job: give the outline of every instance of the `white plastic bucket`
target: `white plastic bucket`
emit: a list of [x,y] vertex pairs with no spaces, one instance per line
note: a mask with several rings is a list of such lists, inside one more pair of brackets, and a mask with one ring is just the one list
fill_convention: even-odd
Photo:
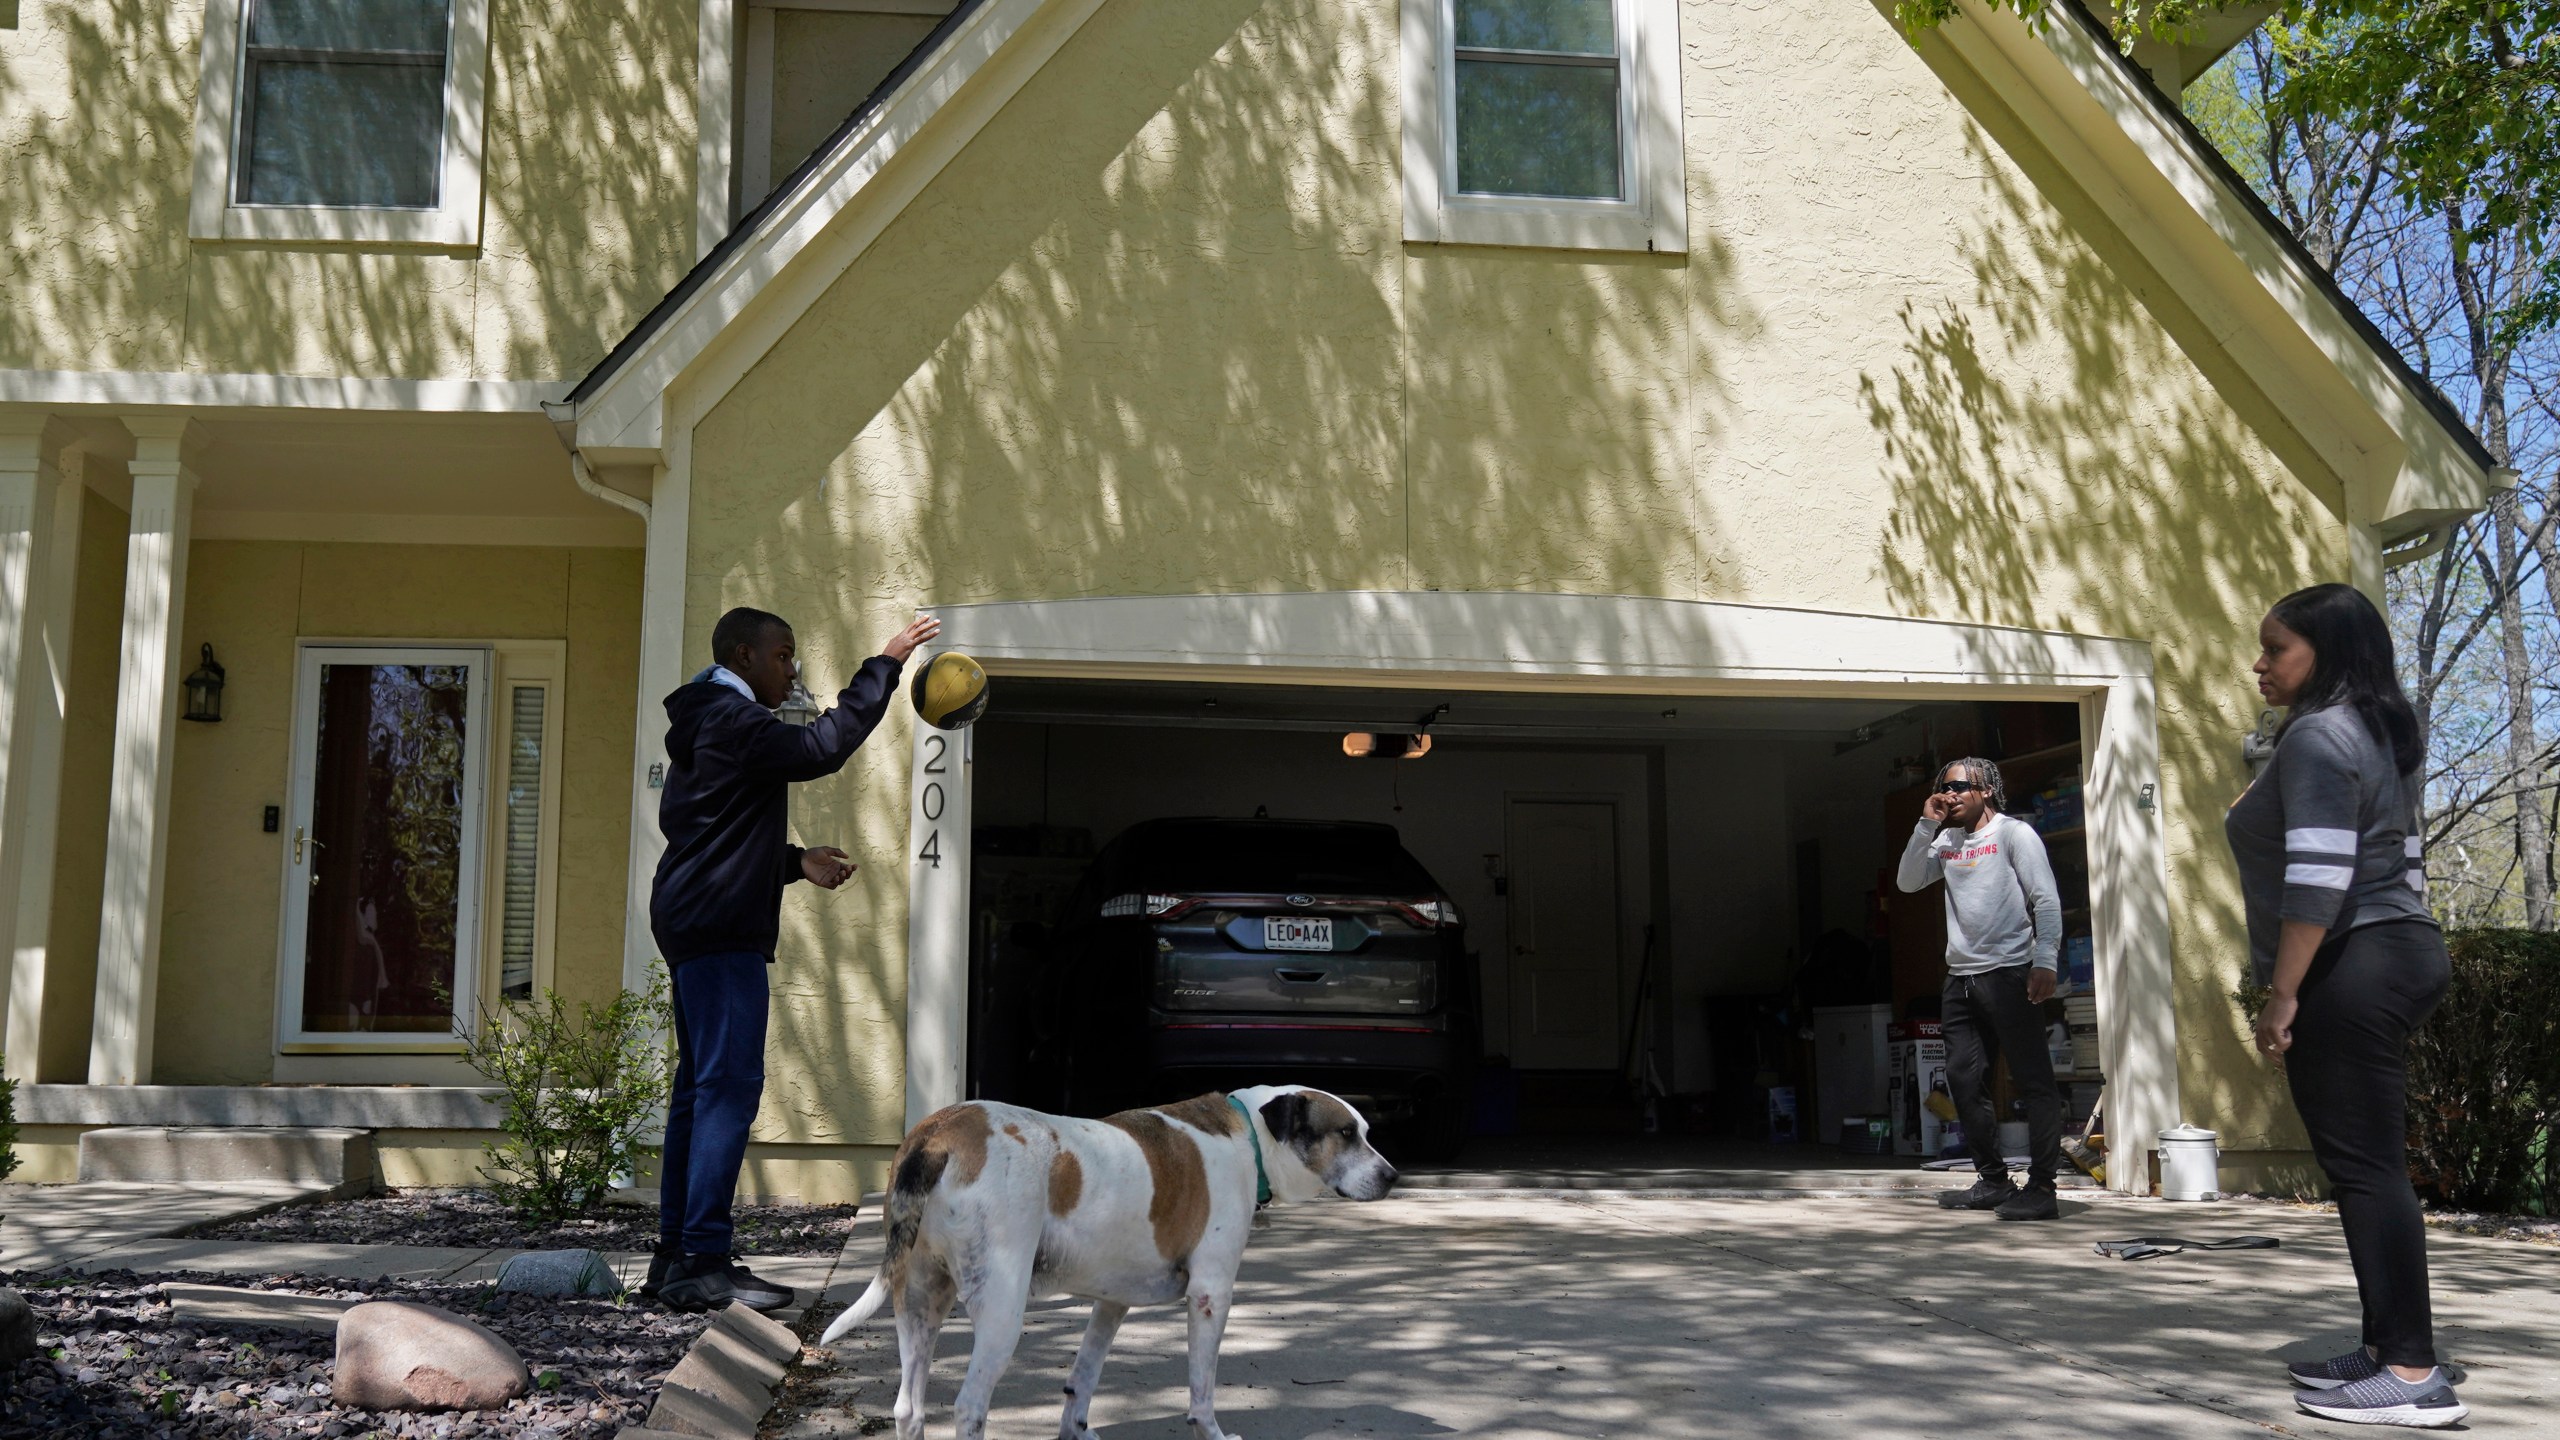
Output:
[[2173,1201],[2211,1201],[2219,1198],[2217,1133],[2185,1123],[2160,1133],[2159,1148],[2162,1199]]

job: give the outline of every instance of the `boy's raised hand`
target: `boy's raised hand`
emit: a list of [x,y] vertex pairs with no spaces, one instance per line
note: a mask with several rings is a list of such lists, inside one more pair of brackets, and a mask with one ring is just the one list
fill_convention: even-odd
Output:
[[835,847],[819,846],[803,849],[801,864],[804,877],[821,888],[832,890],[837,888],[853,875],[857,867],[850,863],[847,853]]
[[941,629],[940,620],[920,613],[916,619],[893,636],[882,648],[882,654],[901,664],[905,663],[917,649],[937,637]]

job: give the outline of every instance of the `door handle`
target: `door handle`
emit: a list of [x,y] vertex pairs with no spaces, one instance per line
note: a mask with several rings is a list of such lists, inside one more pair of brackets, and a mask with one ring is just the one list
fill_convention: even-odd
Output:
[[318,873],[318,851],[325,848],[324,843],[314,838],[308,842],[313,852],[309,867],[308,882],[311,888],[316,889],[320,883],[320,877]]
[[292,864],[300,865],[304,862],[307,833],[304,827],[298,826],[294,829]]
[[1320,970],[1290,969],[1280,969],[1275,972],[1282,981],[1301,983],[1313,983],[1323,980],[1327,972]]

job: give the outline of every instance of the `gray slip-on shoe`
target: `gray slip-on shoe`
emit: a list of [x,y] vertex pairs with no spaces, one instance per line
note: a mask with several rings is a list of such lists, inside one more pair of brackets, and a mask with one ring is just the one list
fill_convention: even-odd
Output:
[[2382,1366],[2361,1346],[2345,1354],[2322,1361],[2299,1361],[2288,1364],[2288,1373],[2296,1385],[2307,1389],[2324,1390],[2334,1389],[2369,1377],[2379,1372]]

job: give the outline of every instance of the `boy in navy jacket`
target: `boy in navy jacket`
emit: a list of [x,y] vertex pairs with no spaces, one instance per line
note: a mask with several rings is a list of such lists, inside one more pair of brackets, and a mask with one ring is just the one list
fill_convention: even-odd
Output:
[[766,1311],[787,1305],[791,1291],[755,1276],[733,1258],[732,1199],[763,1086],[769,981],[784,886],[802,879],[833,891],[854,873],[845,851],[832,847],[796,847],[788,839],[788,785],[837,773],[882,719],[908,656],[939,633],[939,622],[921,615],[861,666],[830,710],[803,728],[774,715],[797,676],[795,635],[787,622],[768,612],[741,606],[720,617],[712,636],[716,662],[667,697],[669,762],[659,812],[666,848],[654,876],[650,909],[652,932],[670,973],[678,1057],[661,1160],[661,1237],[643,1292],[678,1310],[719,1309],[736,1300]]

